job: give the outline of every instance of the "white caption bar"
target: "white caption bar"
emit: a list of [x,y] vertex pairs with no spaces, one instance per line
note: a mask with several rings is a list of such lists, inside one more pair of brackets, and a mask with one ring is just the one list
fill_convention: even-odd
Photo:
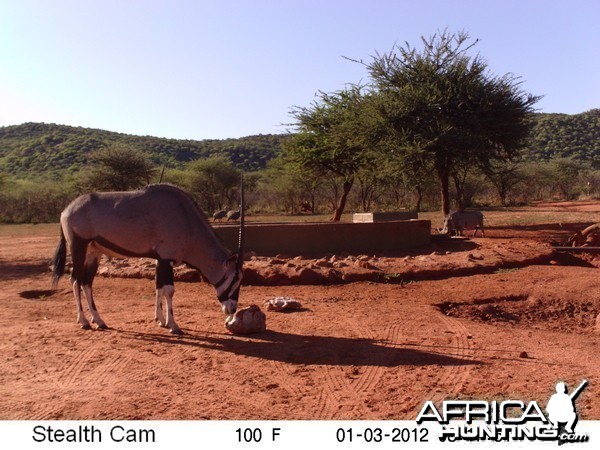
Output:
[[[472,441],[442,442],[440,437],[441,425],[418,425],[413,421],[0,421],[0,432],[2,447],[20,450],[29,449],[163,449],[167,450],[206,449],[270,449],[311,450],[319,448],[334,449],[468,448],[512,448],[554,448],[558,443],[539,441],[512,441],[508,442]],[[577,426],[578,431],[589,436],[587,442],[569,443],[569,448],[592,448],[593,442],[600,440],[600,421],[580,421]]]

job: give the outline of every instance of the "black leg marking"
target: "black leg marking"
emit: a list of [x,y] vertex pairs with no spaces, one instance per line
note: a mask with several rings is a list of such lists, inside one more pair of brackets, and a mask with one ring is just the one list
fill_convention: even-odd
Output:
[[172,264],[170,260],[158,259],[156,267],[156,286],[157,290],[162,290],[166,298],[167,310],[166,326],[169,328],[171,333],[176,334],[184,334],[175,322],[174,318],[172,305],[174,290],[174,280]]
[[97,271],[99,264],[98,258],[93,258],[92,260],[88,259],[85,264],[84,270],[84,274],[83,285],[88,285],[91,287]]
[[85,284],[86,272],[85,263],[86,259],[87,247],[89,242],[75,235],[71,244],[71,249],[72,261],[73,265],[71,279],[78,282],[80,286]]
[[171,261],[162,259],[157,260],[155,280],[156,282],[156,288],[160,289],[166,285],[174,285],[173,268],[171,264]]

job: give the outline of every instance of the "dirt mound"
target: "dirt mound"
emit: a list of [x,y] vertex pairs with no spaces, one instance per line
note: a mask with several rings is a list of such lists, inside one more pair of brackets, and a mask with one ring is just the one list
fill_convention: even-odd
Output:
[[451,317],[461,317],[493,324],[502,322],[525,325],[534,325],[554,330],[595,332],[596,319],[600,313],[600,306],[598,302],[586,301],[576,302],[571,300],[563,301],[552,299],[546,299],[515,297],[507,298],[492,298],[476,304],[447,302],[439,305],[439,309],[445,314]]
[[[244,285],[282,286],[287,285],[324,285],[365,281],[399,283],[411,281],[442,278],[492,272],[499,269],[547,262],[553,257],[553,248],[548,244],[522,239],[440,239],[430,245],[408,252],[383,255],[325,255],[319,258],[279,255],[274,257],[253,255],[248,257],[244,264]],[[103,258],[98,273],[102,277],[154,279],[155,260],[141,258],[139,259]],[[186,266],[182,265],[175,267],[175,281],[199,281],[202,277],[197,271]]]
[[[496,325],[510,324],[536,328],[569,332],[596,332],[596,319],[600,313],[600,279],[597,275],[597,269],[572,266],[554,266],[544,267],[545,274],[542,278],[534,266],[517,271],[500,272],[491,279],[489,284],[479,289],[470,288],[468,295],[453,295],[436,305],[442,313],[450,317],[459,317]],[[518,288],[507,289],[507,280],[511,280]]]

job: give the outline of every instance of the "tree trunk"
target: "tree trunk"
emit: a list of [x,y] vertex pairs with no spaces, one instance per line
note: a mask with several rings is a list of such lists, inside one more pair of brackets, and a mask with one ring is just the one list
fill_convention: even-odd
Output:
[[439,180],[440,178],[441,193],[442,211],[445,217],[450,213],[450,206],[449,183],[449,171],[444,168],[439,168],[437,169]]
[[343,184],[343,191],[340,198],[334,213],[332,220],[335,222],[339,222],[344,211],[348,195],[353,185],[353,180],[346,180]]
[[505,185],[505,184],[501,182],[500,186],[498,189],[501,204],[502,208],[507,206],[507,193],[508,189]]
[[456,201],[458,210],[465,210],[464,191],[464,177],[462,181],[459,175],[455,174],[453,177],[456,193]]
[[417,196],[415,209],[417,213],[421,211],[421,206],[423,194],[422,192],[422,188],[420,184],[419,183],[416,187]]

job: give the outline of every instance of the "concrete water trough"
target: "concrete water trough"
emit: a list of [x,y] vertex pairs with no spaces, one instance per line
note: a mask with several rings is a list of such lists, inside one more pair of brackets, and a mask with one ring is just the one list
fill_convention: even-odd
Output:
[[[285,254],[291,256],[346,252],[352,254],[405,250],[429,244],[431,240],[430,230],[432,225],[429,220],[403,220],[369,223],[326,222],[320,223],[245,223],[245,251],[265,255]],[[214,228],[229,249],[234,250],[238,248],[238,226],[231,224],[213,224]]]

